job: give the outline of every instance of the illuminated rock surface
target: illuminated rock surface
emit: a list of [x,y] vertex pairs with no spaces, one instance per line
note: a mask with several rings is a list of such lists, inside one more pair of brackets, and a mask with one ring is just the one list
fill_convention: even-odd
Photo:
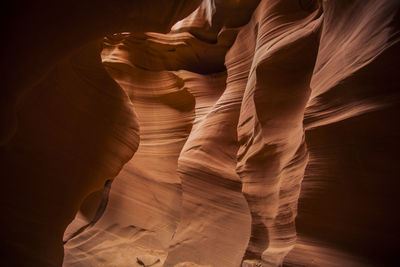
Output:
[[[292,0],[212,1],[122,1],[87,4],[37,5],[26,21],[31,20],[28,33],[10,37],[10,43],[24,51],[17,55],[5,55],[6,90],[1,132],[1,161],[4,178],[1,195],[2,222],[1,243],[4,262],[9,266],[152,266],[156,267],[319,266],[395,266],[399,219],[397,214],[400,135],[398,62],[400,55],[398,1],[356,0],[296,1]],[[11,17],[7,30],[23,30],[10,22],[30,13],[28,9],[19,15]],[[21,42],[33,43],[24,50]],[[29,33],[37,28],[37,37]]]

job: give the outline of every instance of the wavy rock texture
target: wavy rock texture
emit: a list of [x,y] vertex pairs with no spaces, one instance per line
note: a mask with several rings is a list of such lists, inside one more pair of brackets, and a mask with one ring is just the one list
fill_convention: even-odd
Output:
[[[74,11],[83,30],[70,30],[69,26],[60,27],[60,36],[72,37],[62,50],[62,37],[49,44],[47,56],[39,46],[28,47],[24,53],[31,56],[10,65],[9,71],[18,66],[24,71],[37,62],[38,68],[19,81],[12,75],[5,82],[16,86],[16,91],[8,94],[6,111],[15,110],[2,125],[1,163],[7,180],[2,189],[1,209],[7,216],[1,226],[2,259],[11,266],[163,266],[167,267],[354,266],[396,266],[399,217],[396,211],[398,200],[399,124],[398,61],[400,53],[399,40],[399,1],[389,0],[299,0],[255,0],[249,1],[206,0],[201,1],[167,1],[102,3],[94,7],[82,5],[82,11]],[[43,28],[42,33],[50,31],[41,20],[32,20]]]
[[[10,38],[2,50],[4,70],[0,127],[1,148],[0,152],[2,181],[0,205],[3,216],[0,234],[1,258],[6,266],[61,266],[63,259],[63,233],[88,194],[101,188],[106,180],[115,177],[137,149],[139,141],[139,126],[132,105],[125,91],[109,76],[101,62],[102,38],[108,33],[122,30],[167,32],[172,24],[191,13],[198,6],[198,1],[150,1],[145,5],[138,2],[118,1],[102,1],[79,3],[75,1],[61,1],[56,4],[44,0],[34,4],[20,2],[9,7],[4,25],[4,34]],[[165,14],[165,8],[171,12]],[[144,24],[139,29],[137,24]]]

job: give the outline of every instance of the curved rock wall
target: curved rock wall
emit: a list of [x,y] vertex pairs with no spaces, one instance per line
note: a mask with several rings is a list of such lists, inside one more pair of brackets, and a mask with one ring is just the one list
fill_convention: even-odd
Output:
[[[1,163],[6,181],[1,193],[1,210],[6,216],[1,226],[2,259],[11,266],[169,266],[174,267],[197,266],[395,266],[399,219],[396,214],[399,137],[397,118],[399,104],[397,64],[399,53],[399,1],[389,0],[323,0],[255,0],[249,1],[205,0],[199,1],[104,2],[83,16],[91,7],[85,4],[78,9],[63,3],[53,10],[59,10],[60,28],[55,42],[33,44],[7,68],[5,118],[2,122]],[[39,27],[44,37],[52,29],[45,22],[53,12],[43,9],[43,19],[33,14],[31,28]],[[15,68],[26,70],[35,63],[39,67],[24,78],[15,79]],[[82,25],[71,31],[68,21]],[[69,10],[76,15],[75,20],[64,15]],[[24,35],[24,40],[35,41],[32,36]]]
[[126,93],[107,73],[101,61],[102,39],[106,34],[126,30],[137,32],[148,31],[168,31],[171,25],[191,13],[200,1],[154,1],[146,3],[123,1],[90,1],[83,3],[79,1],[41,1],[34,3],[27,1],[14,2],[6,8],[3,36],[9,37],[2,47],[2,77],[3,83],[0,109],[0,157],[2,182],[0,204],[1,212],[4,216],[1,222],[0,233],[1,258],[6,266],[61,266],[63,259],[63,233],[88,194],[101,188],[106,180],[115,177],[137,149],[139,141],[139,127],[131,102]]
[[[163,88],[168,82],[158,82],[164,74],[159,73],[162,68],[169,70],[170,75],[177,75],[182,83],[177,87],[186,88],[196,103],[192,110],[192,128],[183,147],[179,147],[180,155],[173,160],[178,178],[181,205],[169,241],[158,252],[148,251],[155,245],[136,243],[130,247],[144,250],[125,257],[129,263],[146,259],[148,264],[154,263],[163,266],[240,266],[276,266],[281,264],[289,251],[285,264],[289,266],[299,264],[318,266],[368,265],[368,260],[358,255],[348,254],[338,241],[333,243],[309,230],[308,223],[299,218],[300,224],[307,228],[296,243],[296,229],[294,223],[302,180],[306,171],[306,179],[303,185],[304,200],[327,183],[319,176],[326,160],[318,145],[314,147],[315,137],[311,134],[313,129],[379,109],[396,102],[395,94],[380,92],[376,83],[366,88],[356,88],[365,79],[351,78],[363,72],[376,74],[368,79],[373,81],[382,76],[378,71],[368,70],[376,58],[396,42],[389,25],[393,19],[395,3],[376,3],[372,1],[362,6],[357,2],[347,4],[324,2],[323,6],[313,5],[294,5],[289,1],[261,1],[247,24],[239,28],[220,28],[210,23],[219,21],[217,15],[223,13],[224,9],[205,1],[194,13],[174,26],[168,35],[148,33],[146,38],[128,34],[118,49],[104,49],[103,60],[108,67],[111,61],[116,64],[110,74],[122,84],[139,92],[138,80],[146,76],[141,69],[153,72],[155,76],[145,82],[150,87]],[[89,232],[69,241],[66,247],[71,259],[66,266],[84,266],[94,260],[117,264],[100,249],[96,254],[88,253],[93,245],[99,247],[90,231],[124,234],[123,226],[112,229],[97,223]],[[159,179],[155,171],[148,172],[143,182],[121,174],[114,183],[120,180],[136,186]],[[123,216],[127,209],[132,211],[131,226],[143,225],[134,214],[139,204],[125,208],[124,204],[119,204],[108,208]],[[137,199],[149,193],[147,190],[131,191],[131,198]],[[128,66],[134,72],[123,78],[115,69],[123,70]],[[352,28],[337,23],[336,16],[344,23],[354,21],[361,22]],[[339,83],[354,79],[350,93]],[[380,29],[367,26],[372,21],[379,21]],[[107,208],[101,220],[121,221],[108,217]],[[127,165],[124,169],[139,173],[136,166]],[[310,161],[306,143],[312,143]],[[362,42],[369,41],[368,50],[362,49]],[[151,189],[152,195],[162,195],[158,189]],[[84,255],[81,260],[72,259],[74,254]],[[202,46],[211,58],[204,58]],[[120,193],[114,195],[123,203],[129,202],[120,198]],[[132,98],[133,103],[144,101],[139,98]],[[331,227],[319,225],[320,231]],[[226,68],[226,75],[221,71],[223,63]],[[221,77],[221,82],[215,82],[214,77]],[[223,62],[219,59],[227,51]],[[208,67],[211,60],[215,60],[212,67]],[[311,132],[304,135],[304,127]],[[157,214],[164,214],[159,206]],[[168,222],[163,216],[159,221]],[[355,10],[363,11],[355,16]],[[232,45],[231,36],[236,37]]]

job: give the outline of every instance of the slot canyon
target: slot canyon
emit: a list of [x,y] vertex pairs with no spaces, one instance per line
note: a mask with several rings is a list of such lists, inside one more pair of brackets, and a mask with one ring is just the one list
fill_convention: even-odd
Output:
[[58,1],[40,0],[3,3],[2,84],[0,111],[0,167],[1,184],[0,265],[14,267],[319,267],[381,267],[399,266],[400,216],[400,57],[400,0],[136,0]]

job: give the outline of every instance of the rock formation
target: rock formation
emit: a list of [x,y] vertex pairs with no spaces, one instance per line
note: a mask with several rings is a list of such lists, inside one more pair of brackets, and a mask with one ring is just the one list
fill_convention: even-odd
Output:
[[1,173],[4,178],[1,195],[2,222],[1,235],[2,261],[8,266],[145,266],[164,267],[349,266],[395,266],[399,219],[396,210],[398,201],[399,107],[399,2],[394,0],[300,0],[102,1],[94,3],[63,2],[14,5],[7,18],[5,34],[10,35],[8,52],[4,56],[5,89],[1,125]]

